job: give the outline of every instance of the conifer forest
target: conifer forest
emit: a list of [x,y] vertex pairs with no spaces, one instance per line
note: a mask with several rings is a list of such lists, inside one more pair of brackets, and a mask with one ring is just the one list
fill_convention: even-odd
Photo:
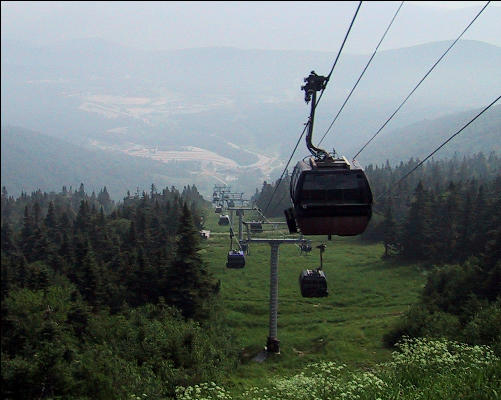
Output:
[[[229,328],[227,308],[220,296],[221,282],[211,269],[214,262],[204,256],[199,231],[206,228],[214,208],[199,193],[195,186],[185,186],[181,192],[174,187],[158,190],[153,184],[149,192],[127,193],[121,202],[112,201],[106,189],[88,195],[82,183],[78,189],[63,187],[60,193],[38,191],[13,198],[3,188],[1,209],[2,303],[2,391],[5,398],[130,398],[134,396],[153,398],[240,398],[223,387],[216,390],[209,382],[222,382],[242,361],[234,339],[238,333]],[[367,230],[355,243],[359,248],[374,243],[381,245],[381,259],[396,262],[403,270],[419,263],[426,272],[426,282],[416,302],[397,318],[380,339],[386,348],[412,352],[415,345],[440,346],[439,339],[490,350],[478,356],[490,358],[480,367],[480,384],[499,389],[501,344],[501,159],[494,153],[487,155],[481,154],[428,162],[400,186],[394,184],[419,161],[411,159],[398,165],[368,165],[366,172],[377,197],[373,219]],[[264,204],[274,186],[265,182],[253,198],[257,205]],[[327,379],[324,372],[340,366],[322,364],[306,371],[318,370],[317,382]],[[357,376],[338,373],[334,385],[347,385]],[[255,392],[239,395],[263,399],[265,389],[253,388]],[[280,398],[289,398],[281,388],[269,387]],[[268,217],[273,217],[282,204],[271,204]],[[369,398],[379,386],[367,383]],[[282,181],[277,190],[286,190],[288,185]],[[199,397],[192,395],[194,389],[201,390]],[[294,375],[286,383],[294,386]],[[379,377],[386,386],[389,378]]]

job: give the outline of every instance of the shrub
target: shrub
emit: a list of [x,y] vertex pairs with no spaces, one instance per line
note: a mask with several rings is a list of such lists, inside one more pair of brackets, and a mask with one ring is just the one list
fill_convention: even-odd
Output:
[[399,342],[391,362],[376,366],[372,371],[351,370],[345,365],[332,362],[321,362],[308,365],[300,373],[290,377],[273,378],[268,382],[259,387],[251,387],[239,395],[231,395],[229,391],[213,383],[177,388],[177,400],[293,400],[328,400],[339,399],[354,400],[395,399],[408,400],[427,399],[446,400],[458,398],[472,400],[491,400],[501,391],[501,363],[488,346],[471,346],[447,340],[413,339],[406,338]]
[[462,333],[464,339],[467,343],[476,344],[487,345],[491,346],[498,355],[501,355],[501,299],[498,299],[497,301],[482,309],[477,313],[465,327]]
[[431,311],[427,306],[420,304],[412,306],[388,333],[383,336],[383,341],[386,346],[391,347],[393,346],[404,337],[423,337],[425,336],[435,338],[447,337],[450,338],[457,338],[460,331],[460,324],[457,316],[440,311]]

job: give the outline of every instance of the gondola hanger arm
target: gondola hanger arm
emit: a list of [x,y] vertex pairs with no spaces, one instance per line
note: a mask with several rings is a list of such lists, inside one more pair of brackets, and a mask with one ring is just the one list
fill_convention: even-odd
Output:
[[323,268],[323,257],[322,257],[326,247],[326,245],[322,243],[321,245],[317,246],[317,247],[320,251],[320,267],[316,270],[321,271]]
[[315,111],[317,102],[316,99],[316,92],[324,90],[328,81],[328,77],[321,76],[316,74],[315,71],[311,71],[310,75],[303,80],[307,83],[300,88],[305,91],[305,102],[308,103],[311,101],[311,109],[309,118],[307,124],[308,132],[306,136],[306,145],[311,154],[318,159],[325,159],[330,157],[329,153],[322,149],[315,147],[312,143],[312,137]]

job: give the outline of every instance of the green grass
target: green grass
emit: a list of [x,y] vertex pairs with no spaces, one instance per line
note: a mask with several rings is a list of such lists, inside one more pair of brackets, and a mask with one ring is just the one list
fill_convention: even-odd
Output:
[[[251,244],[245,268],[234,270],[225,267],[229,245],[228,227],[217,225],[218,215],[212,212],[207,216],[206,227],[211,230],[211,238],[202,243],[202,251],[211,271],[221,282],[221,293],[228,323],[234,334],[235,344],[239,346],[241,363],[228,378],[226,384],[238,390],[260,382],[274,374],[293,373],[298,372],[308,363],[322,361],[334,361],[358,368],[365,368],[390,359],[391,352],[382,346],[382,338],[396,319],[416,301],[425,282],[425,277],[417,265],[400,265],[393,261],[382,259],[383,245],[363,244],[356,238],[333,237],[329,242],[325,236],[311,236],[313,251],[307,255],[301,255],[297,246],[288,244],[279,246],[279,298],[278,331],[281,353],[273,356],[260,364],[251,359],[264,348],[268,334],[269,314],[269,292],[270,246],[266,244]],[[298,279],[301,269],[318,267],[319,263],[319,250],[314,247],[323,242],[327,245],[324,255],[324,269],[328,281],[329,297],[314,299],[301,298]],[[272,234],[263,234],[259,237],[266,237]]]

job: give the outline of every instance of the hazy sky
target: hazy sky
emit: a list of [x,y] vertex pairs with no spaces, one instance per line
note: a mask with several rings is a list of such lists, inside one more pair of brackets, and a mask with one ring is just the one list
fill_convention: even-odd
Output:
[[[239,2],[174,2],[42,2],[2,1],[1,13],[2,37],[26,41],[39,45],[46,45],[65,40],[93,37],[105,39],[127,46],[149,50],[157,50],[219,46],[228,46],[241,48],[337,51],[358,3],[354,1],[288,2],[255,1]],[[486,2],[464,1],[439,1],[431,2],[415,1],[405,3],[391,31],[384,43],[382,49],[401,47],[437,40],[454,39]],[[346,47],[346,52],[370,54],[400,2],[367,1],[363,3]],[[476,39],[501,46],[501,1],[492,2],[466,35],[465,39]]]

